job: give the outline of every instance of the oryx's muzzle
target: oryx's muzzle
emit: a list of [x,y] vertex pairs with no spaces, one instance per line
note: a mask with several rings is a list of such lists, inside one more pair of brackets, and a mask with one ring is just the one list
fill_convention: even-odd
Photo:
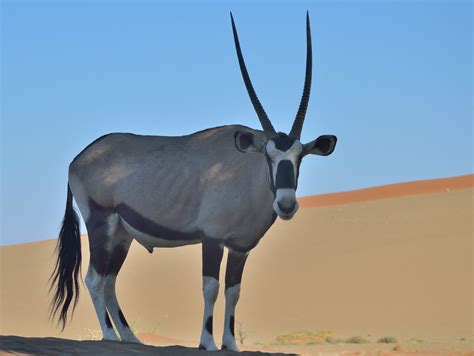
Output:
[[280,218],[284,220],[288,220],[292,218],[297,211],[299,207],[297,200],[296,201],[295,189],[289,188],[283,188],[281,189],[277,189],[275,199],[273,204],[273,208]]

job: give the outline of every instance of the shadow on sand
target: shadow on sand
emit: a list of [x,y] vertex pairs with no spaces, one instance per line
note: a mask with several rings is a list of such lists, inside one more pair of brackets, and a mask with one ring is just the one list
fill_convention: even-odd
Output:
[[[0,336],[0,354],[5,353],[40,354],[46,354],[50,355],[59,354],[95,354],[106,355],[129,354],[143,354],[166,355],[172,356],[181,355],[215,355],[217,352],[211,352],[201,351],[195,348],[191,348],[182,346],[165,346],[161,347],[138,344],[109,341],[82,341],[54,338],[42,338],[11,336]],[[274,353],[252,352],[241,352],[242,355],[290,355],[288,354]],[[219,351],[218,355],[236,355],[236,353],[231,351]]]

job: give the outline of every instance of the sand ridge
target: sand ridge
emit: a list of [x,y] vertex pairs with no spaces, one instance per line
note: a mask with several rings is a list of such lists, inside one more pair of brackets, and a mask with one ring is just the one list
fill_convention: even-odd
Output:
[[461,176],[446,178],[414,181],[410,182],[392,184],[344,192],[333,193],[297,198],[301,208],[309,208],[338,205],[348,204],[360,202],[385,199],[416,195],[436,193],[446,191],[446,192],[470,188],[474,187],[474,174],[470,174]]

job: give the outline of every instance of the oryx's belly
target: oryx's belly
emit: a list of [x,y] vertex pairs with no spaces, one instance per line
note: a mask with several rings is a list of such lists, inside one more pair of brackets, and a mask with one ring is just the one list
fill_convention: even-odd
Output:
[[156,247],[160,247],[164,248],[169,247],[176,247],[200,243],[200,240],[171,240],[157,237],[149,235],[138,230],[134,228],[130,225],[122,218],[121,220],[122,224],[125,229],[130,235],[150,252]]
[[148,250],[151,252],[154,247],[175,247],[199,243],[201,242],[201,234],[199,231],[193,232],[189,232],[177,231],[161,225],[141,215],[125,204],[120,204],[116,209],[122,224],[126,231],[136,240]]

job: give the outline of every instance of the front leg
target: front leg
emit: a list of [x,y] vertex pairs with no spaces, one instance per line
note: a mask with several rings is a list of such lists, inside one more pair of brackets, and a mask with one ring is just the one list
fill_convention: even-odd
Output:
[[213,336],[213,312],[219,289],[219,276],[220,266],[223,255],[223,247],[218,240],[205,240],[203,243],[203,251],[202,249],[203,261],[202,265],[203,281],[204,311],[201,335],[199,349],[204,350],[212,351],[217,349]]
[[235,319],[235,308],[240,296],[240,285],[243,272],[248,253],[240,253],[235,251],[229,250],[226,270],[225,291],[226,302],[225,307],[224,332],[222,342],[222,349],[228,349],[234,351],[239,351],[235,339],[234,327]]

